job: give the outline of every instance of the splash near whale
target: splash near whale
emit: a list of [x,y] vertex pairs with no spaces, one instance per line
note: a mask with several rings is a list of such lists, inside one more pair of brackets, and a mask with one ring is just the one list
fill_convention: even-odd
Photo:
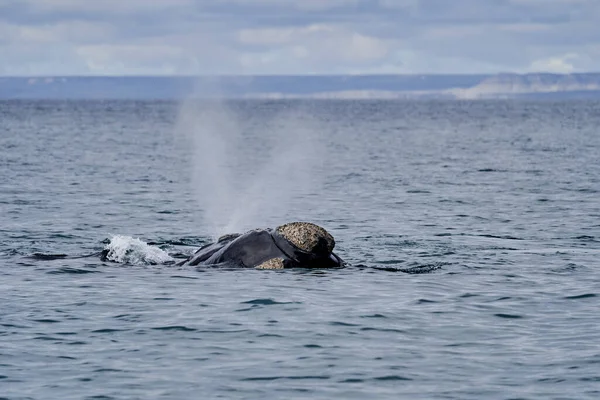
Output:
[[312,223],[304,222],[292,222],[280,226],[274,229],[257,229],[241,234],[230,234],[222,236],[214,243],[202,247],[180,265],[199,266],[221,265],[236,266],[244,268],[269,269],[304,268],[342,268],[347,264],[337,255],[333,252],[335,241],[332,235],[323,228]]

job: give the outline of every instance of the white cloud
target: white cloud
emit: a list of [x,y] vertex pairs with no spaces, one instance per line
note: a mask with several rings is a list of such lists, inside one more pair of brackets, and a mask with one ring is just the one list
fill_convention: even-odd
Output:
[[18,0],[20,4],[26,6],[33,11],[37,13],[45,13],[50,12],[55,13],[66,12],[75,13],[79,12],[94,13],[125,14],[150,11],[155,12],[170,8],[187,7],[194,5],[195,0],[101,0],[97,1],[75,0]]
[[[549,1],[547,0],[509,0],[510,3],[520,5],[524,4],[527,5],[548,5]],[[564,4],[568,5],[577,4],[582,4],[589,3],[596,0],[551,0],[555,4]]]
[[[272,28],[250,29],[244,29],[239,31],[238,34],[239,42],[243,44],[256,45],[270,45],[268,46],[287,44],[294,40],[294,36],[300,35],[304,36],[310,33],[310,30],[306,28],[295,28],[292,27],[288,28]],[[313,26],[312,29],[316,30],[321,29],[319,26]]]
[[499,25],[498,28],[503,31],[520,34],[521,33],[534,33],[548,31],[551,27],[547,24],[535,23],[511,23],[509,24]]
[[69,74],[80,75],[90,73],[86,66],[77,56],[71,47],[67,46],[56,46],[52,47],[44,46],[31,46],[27,47],[7,45],[0,47],[0,52],[3,58],[12,60],[10,63],[0,62],[0,75],[9,76],[29,76],[52,75],[64,75],[67,70]]
[[304,27],[290,28],[248,29],[240,31],[238,36],[240,43],[257,46],[260,50],[245,53],[242,58],[242,65],[254,73],[262,68],[273,70],[279,65],[288,65],[294,69],[296,73],[325,73],[337,68],[338,64],[356,67],[382,61],[388,53],[390,41],[368,36],[334,25],[311,25]]
[[256,5],[274,7],[291,7],[298,10],[313,11],[317,11],[328,10],[341,7],[354,7],[359,4],[359,0],[305,0],[297,1],[275,0],[221,0],[221,3],[236,5],[257,6]]
[[168,46],[143,46],[121,45],[93,45],[77,47],[76,51],[77,55],[85,62],[91,74],[104,75],[118,74],[125,66],[134,73],[146,74],[152,71],[160,71],[163,73],[177,73],[176,65],[185,60],[185,55],[181,49]]
[[384,8],[393,9],[414,9],[418,7],[420,2],[419,0],[379,0],[379,5]]
[[5,39],[10,38],[12,42],[23,44],[46,44],[56,43],[60,44],[90,42],[100,42],[115,38],[115,31],[113,26],[102,22],[92,23],[74,20],[42,25],[23,25],[9,24],[0,22],[0,36]]
[[573,72],[575,68],[572,64],[568,62],[566,58],[560,57],[556,57],[547,59],[534,61],[531,65],[530,69],[533,71],[538,71],[557,73],[569,73]]
[[528,70],[531,72],[540,72],[540,71],[556,73],[571,73],[577,71],[577,65],[581,63],[585,63],[587,57],[583,57],[575,53],[568,53],[546,58],[533,61]]

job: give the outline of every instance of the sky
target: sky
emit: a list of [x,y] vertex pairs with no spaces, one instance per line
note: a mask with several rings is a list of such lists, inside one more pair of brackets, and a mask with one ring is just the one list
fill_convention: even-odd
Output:
[[145,75],[224,75],[398,74],[533,72],[575,73],[597,71],[600,61],[600,0],[0,0],[0,76]]

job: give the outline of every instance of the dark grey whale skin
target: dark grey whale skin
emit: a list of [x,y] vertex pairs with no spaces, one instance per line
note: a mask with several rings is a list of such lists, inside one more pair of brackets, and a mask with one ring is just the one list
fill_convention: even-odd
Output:
[[341,268],[346,265],[344,261],[334,253],[326,254],[309,253],[299,249],[274,230],[270,229],[255,230],[242,234],[232,234],[221,237],[217,242],[205,246],[179,265],[188,265],[192,266],[225,264],[231,266],[236,266],[246,268],[255,268],[271,258],[279,258],[283,259],[284,268]]

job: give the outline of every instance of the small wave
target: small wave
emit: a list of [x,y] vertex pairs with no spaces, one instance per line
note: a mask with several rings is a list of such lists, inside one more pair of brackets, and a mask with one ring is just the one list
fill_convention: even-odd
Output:
[[192,236],[189,236],[176,239],[165,239],[154,241],[149,241],[148,244],[155,246],[165,245],[182,246],[187,246],[198,247],[207,244],[207,237]]
[[178,326],[166,326],[150,328],[154,330],[173,331],[177,331],[192,332],[197,330],[198,329],[188,327],[186,326],[182,326],[176,325]]
[[111,238],[109,243],[105,247],[106,254],[105,258],[110,261],[127,264],[142,265],[152,265],[174,261],[167,252],[155,246],[151,246],[139,239],[128,236],[116,235]]
[[54,260],[68,258],[68,255],[64,254],[49,254],[39,253],[35,253],[28,257],[28,258],[40,260]]
[[446,265],[448,263],[438,263],[434,264],[420,265],[409,267],[400,268],[392,267],[383,267],[375,266],[371,267],[371,269],[384,271],[389,272],[400,272],[410,274],[422,274],[429,273],[433,272],[442,268],[442,265]]
[[55,270],[48,271],[47,274],[53,274],[51,275],[60,274],[82,274],[97,273],[101,271],[98,271],[80,268],[66,267],[62,267]]
[[381,381],[409,381],[413,379],[407,377],[396,375],[385,375],[387,376],[382,376],[373,378],[374,380]]
[[302,304],[298,302],[279,302],[269,298],[264,298],[266,299],[256,299],[248,301],[243,302],[240,304],[266,305],[287,304]]

